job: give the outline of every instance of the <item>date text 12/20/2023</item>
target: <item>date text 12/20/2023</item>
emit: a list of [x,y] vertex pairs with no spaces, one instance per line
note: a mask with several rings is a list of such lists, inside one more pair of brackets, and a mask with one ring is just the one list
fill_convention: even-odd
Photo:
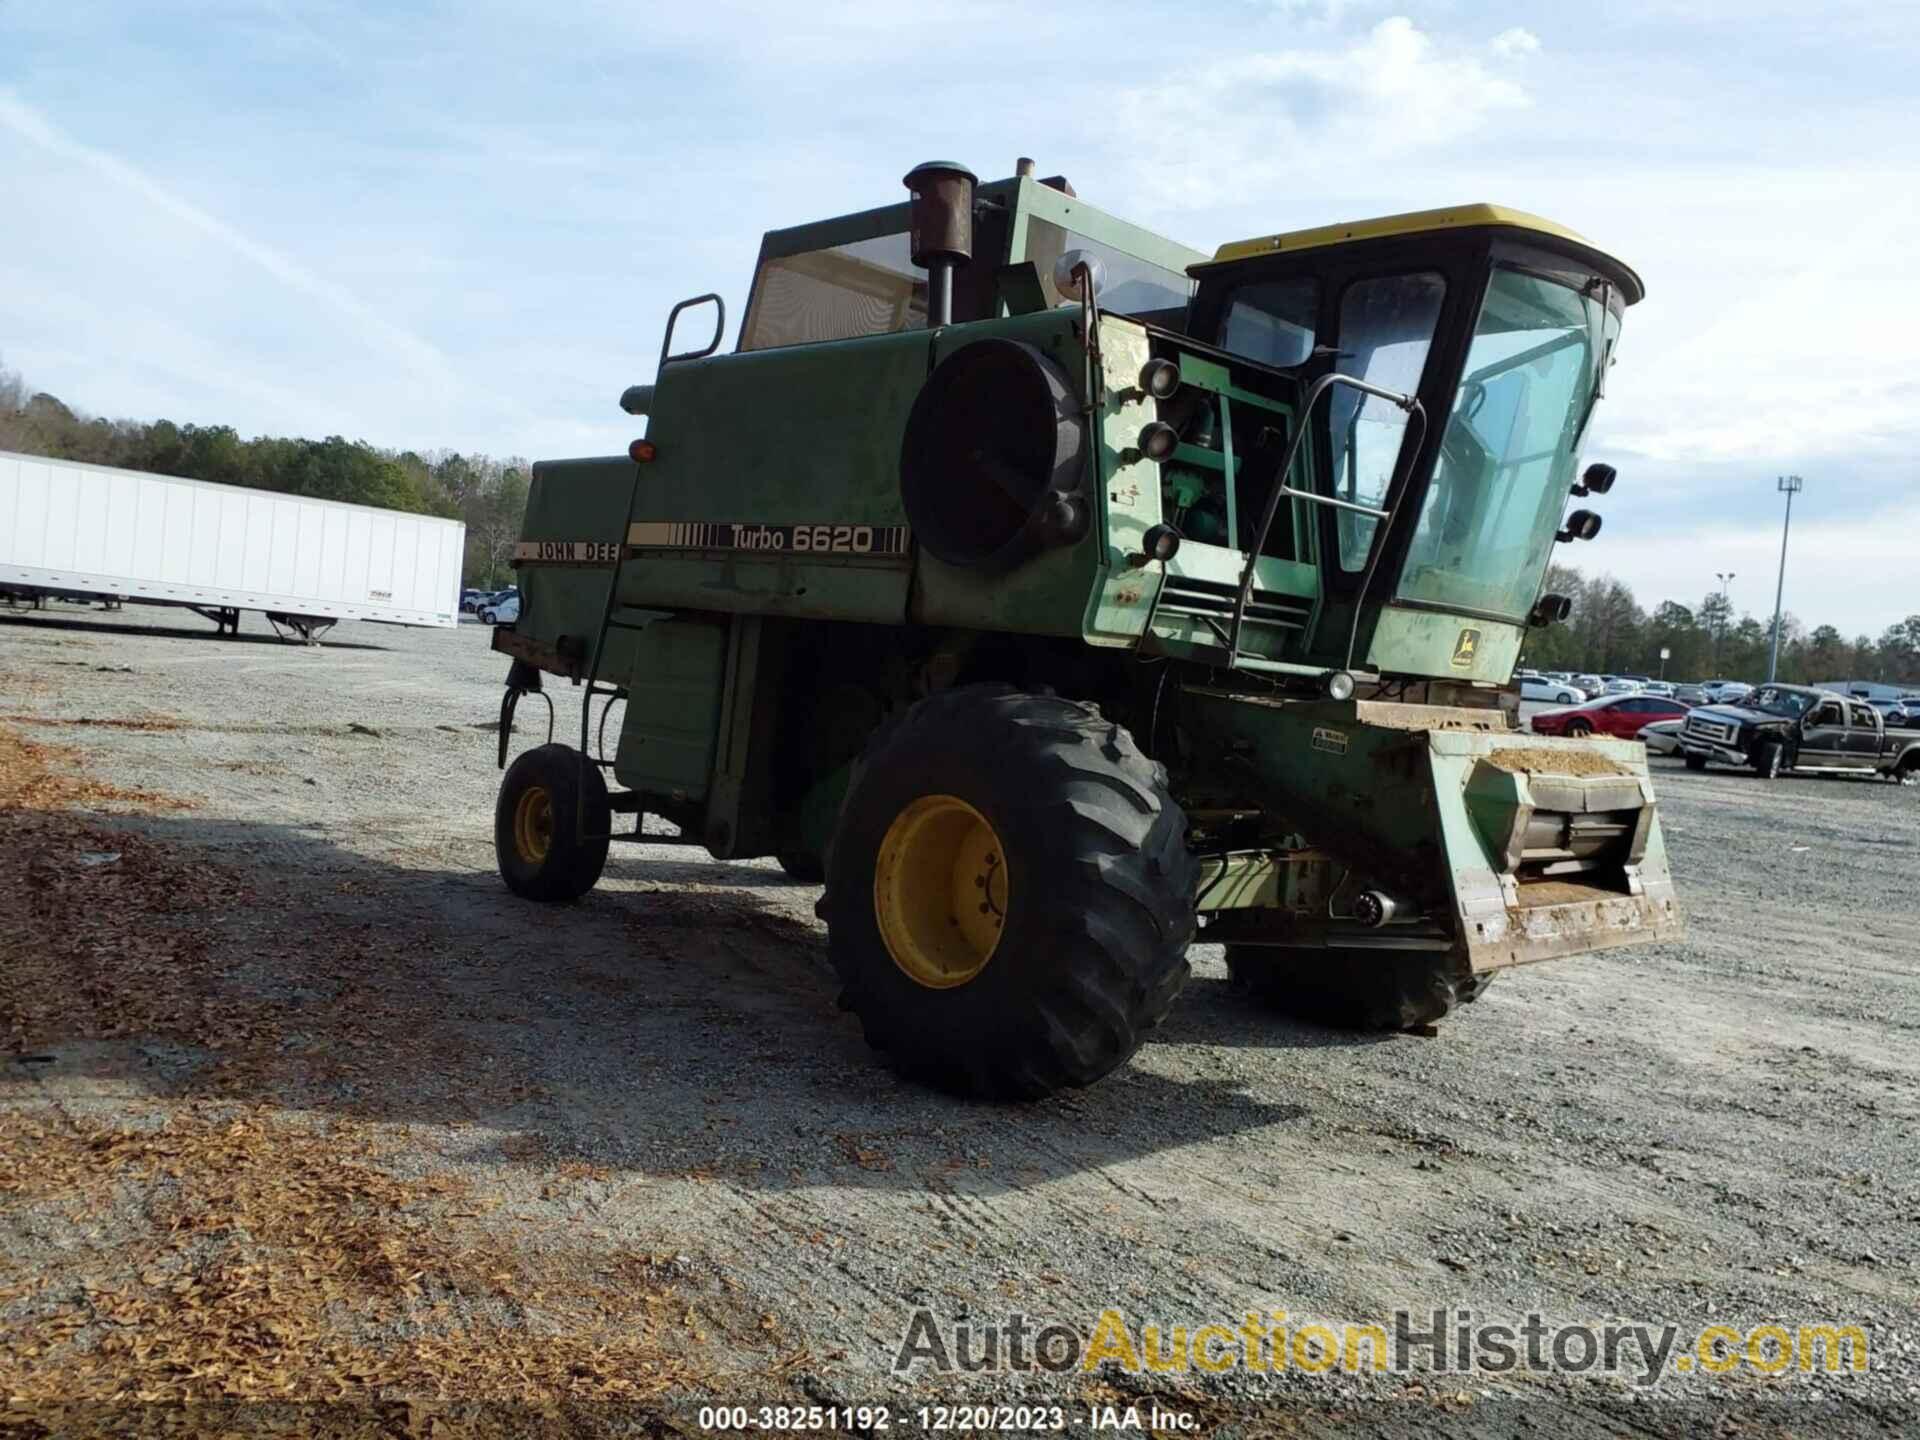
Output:
[[1158,1404],[1118,1406],[1081,1406],[1072,1411],[1057,1405],[961,1405],[922,1406],[898,1411],[887,1405],[797,1406],[703,1406],[698,1413],[698,1425],[704,1431],[778,1433],[849,1431],[862,1434],[896,1429],[925,1433],[998,1431],[1028,1433],[1061,1431],[1072,1421],[1094,1431],[1163,1433],[1196,1430],[1198,1418],[1189,1412],[1163,1409]]

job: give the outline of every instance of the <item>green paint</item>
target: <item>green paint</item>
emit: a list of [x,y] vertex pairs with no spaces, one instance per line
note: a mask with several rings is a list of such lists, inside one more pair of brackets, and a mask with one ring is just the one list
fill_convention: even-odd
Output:
[[[1264,495],[1242,494],[1236,477],[1264,426],[1306,431],[1288,484],[1301,493],[1332,495],[1322,414],[1300,415],[1306,384],[1341,358],[1337,334],[1292,372],[1241,360],[1103,308],[1093,336],[1077,303],[1005,316],[977,269],[964,277],[985,319],[728,354],[672,365],[658,377],[648,431],[656,459],[559,461],[535,468],[523,539],[624,543],[629,503],[641,546],[619,569],[615,615],[641,627],[607,631],[601,678],[629,693],[614,775],[724,855],[825,854],[857,754],[872,730],[940,686],[982,679],[1053,685],[1103,706],[1169,765],[1176,796],[1195,809],[1251,811],[1235,855],[1212,855],[1202,908],[1282,943],[1427,947],[1481,969],[1678,933],[1678,915],[1643,752],[1624,742],[1543,741],[1507,733],[1501,712],[1313,699],[1326,669],[1345,665],[1358,601],[1356,668],[1396,679],[1504,686],[1525,634],[1518,624],[1399,605],[1401,552],[1390,544],[1369,589],[1318,565],[1332,524],[1324,508],[1293,498],[1277,514],[1293,553],[1261,556],[1239,656],[1222,642]],[[713,539],[721,526],[880,530],[907,525],[899,463],[908,417],[934,366],[986,336],[1031,345],[1066,377],[1084,423],[1086,532],[996,574],[945,564],[904,541],[897,551],[747,546]],[[920,301],[896,254],[908,207],[897,204],[768,234],[749,312],[838,323],[863,312],[906,326]],[[1162,295],[1200,255],[1045,186],[1013,179],[981,188],[979,267],[1031,260],[1051,297],[1051,258],[1062,243],[1090,244],[1109,255],[1110,283]],[[587,654],[598,639],[611,571],[531,560],[522,566],[523,633],[560,654]],[[1196,325],[1219,287],[1324,266],[1337,285],[1357,252],[1331,244],[1208,267],[1190,317]],[[1418,265],[1445,269],[1456,292],[1479,293],[1502,238],[1461,228],[1436,237]],[[1460,387],[1470,305],[1436,339],[1423,392],[1436,441]],[[1527,846],[1572,819],[1607,845],[1582,861],[1569,901]],[[1430,450],[1400,457],[1395,543],[1439,500]],[[1368,888],[1405,900],[1418,924],[1356,937],[1351,899]],[[1190,534],[1165,564],[1142,555],[1147,531],[1199,505],[1220,545]],[[1476,584],[1507,564],[1515,594],[1528,589],[1540,535],[1477,555]],[[1138,451],[1142,427],[1170,416],[1188,429],[1165,472]],[[1154,356],[1178,362],[1186,391],[1171,404],[1147,397],[1138,377]],[[1545,237],[1570,266],[1594,265],[1585,249]],[[1211,441],[1191,422],[1202,402],[1216,415]],[[1493,758],[1517,746],[1532,756],[1521,770]],[[1618,773],[1587,774],[1594,753]]]
[[1396,607],[1381,610],[1366,656],[1366,668],[1381,673],[1423,673],[1446,679],[1503,685],[1511,675],[1525,634],[1524,627],[1470,617]]

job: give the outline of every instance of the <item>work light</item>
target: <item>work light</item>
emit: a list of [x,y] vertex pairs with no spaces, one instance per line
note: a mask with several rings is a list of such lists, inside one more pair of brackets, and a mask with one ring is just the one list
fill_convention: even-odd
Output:
[[1160,421],[1154,421],[1148,423],[1140,432],[1137,443],[1139,451],[1145,458],[1157,462],[1162,462],[1172,457],[1179,444],[1179,436],[1172,426]]

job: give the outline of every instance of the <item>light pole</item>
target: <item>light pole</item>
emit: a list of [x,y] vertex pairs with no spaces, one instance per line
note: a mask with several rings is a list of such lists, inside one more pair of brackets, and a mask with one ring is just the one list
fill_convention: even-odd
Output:
[[1722,607],[1718,624],[1715,629],[1713,647],[1713,666],[1717,673],[1719,669],[1718,658],[1718,650],[1730,617],[1730,583],[1736,576],[1735,572],[1716,572],[1716,576],[1721,586]]
[[1794,495],[1802,490],[1804,482],[1799,475],[1786,475],[1777,478],[1777,490],[1786,495],[1786,507],[1773,628],[1768,676],[1769,684],[1776,679],[1781,630],[1785,567],[1790,529],[1792,500]]

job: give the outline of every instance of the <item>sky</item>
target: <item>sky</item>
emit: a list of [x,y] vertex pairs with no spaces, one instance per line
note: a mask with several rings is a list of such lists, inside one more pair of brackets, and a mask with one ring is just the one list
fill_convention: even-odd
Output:
[[1094,204],[1197,247],[1306,226],[1482,199],[1544,214],[1583,232],[1644,275],[1649,297],[1631,311],[1586,454],[1620,469],[1601,537],[1564,558],[1630,582],[1642,604],[1696,603],[1729,571],[1735,611],[1771,616],[1782,521],[1778,474],[1805,476],[1794,514],[1785,608],[1807,622],[1875,635],[1920,605],[1920,295],[1911,256],[1920,245],[1920,4],[1760,0],[1372,4],[1365,0],[1049,0],[834,0],[804,5],[390,0],[0,0],[0,363],[90,413],[537,457],[617,452],[633,435],[616,397],[649,374],[674,300],[717,289],[736,326],[762,231],[901,199],[900,175],[921,159],[956,159],[991,179],[1028,154]]

